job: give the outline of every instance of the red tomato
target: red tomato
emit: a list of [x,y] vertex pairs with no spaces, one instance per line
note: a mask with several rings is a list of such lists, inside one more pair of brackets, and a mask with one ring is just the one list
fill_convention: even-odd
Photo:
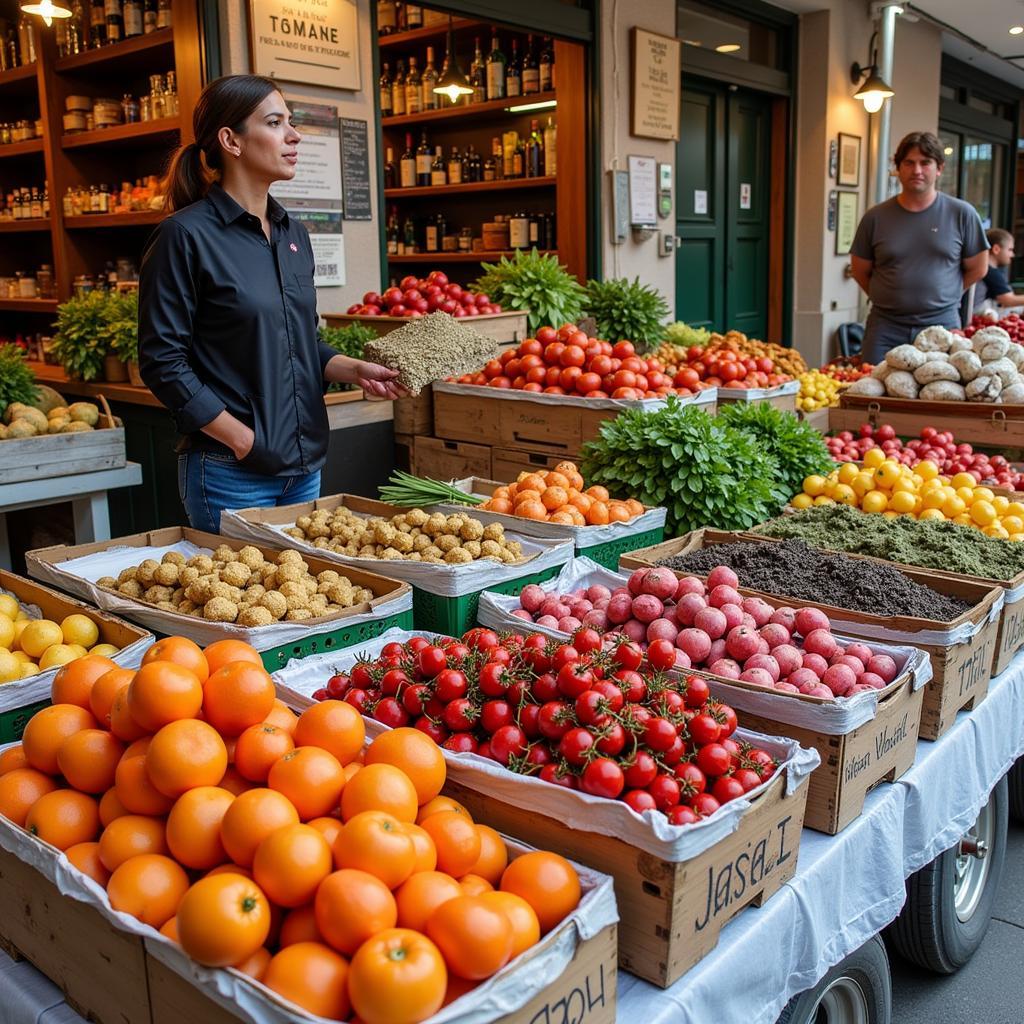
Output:
[[511,389],[512,385],[512,381],[506,376],[496,376],[488,382],[489,386],[504,389]]
[[598,374],[591,372],[582,373],[576,378],[575,385],[577,392],[584,395],[589,392],[599,390],[601,386],[601,379]]
[[576,382],[582,376],[583,372],[580,366],[574,365],[568,365],[561,371],[560,378],[558,382],[561,387],[570,392],[576,389]]
[[558,336],[555,328],[548,326],[542,326],[536,333],[536,342],[543,346],[545,346],[555,341]]
[[631,341],[625,340],[619,340],[613,347],[613,352],[615,356],[624,359],[635,354],[635,348]]
[[543,351],[543,345],[540,340],[533,338],[528,338],[523,341],[519,347],[519,352],[520,356],[531,355],[540,356]]
[[621,369],[614,374],[613,382],[614,388],[635,388],[637,383],[637,378],[635,373],[627,369]]
[[560,357],[566,346],[560,341],[556,341],[547,345],[543,353],[545,361],[548,365],[555,366],[560,365]]
[[602,353],[593,357],[588,364],[588,370],[597,374],[602,377],[611,372],[611,359]]
[[559,385],[561,377],[561,367],[554,365],[547,368],[545,376],[545,382],[547,386],[554,386]]
[[564,348],[559,357],[560,364],[564,367],[583,367],[586,357],[583,349],[573,343]]

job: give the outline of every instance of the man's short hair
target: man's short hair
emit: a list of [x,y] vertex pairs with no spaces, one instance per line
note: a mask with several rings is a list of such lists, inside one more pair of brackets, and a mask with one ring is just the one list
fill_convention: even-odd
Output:
[[1002,228],[991,228],[986,231],[986,237],[991,248],[997,245],[1004,248],[1014,243],[1014,239],[1012,233]]
[[942,146],[939,140],[932,132],[911,132],[904,137],[898,145],[894,157],[894,163],[898,168],[912,149],[916,148],[926,157],[935,161],[938,166],[944,165],[945,159]]

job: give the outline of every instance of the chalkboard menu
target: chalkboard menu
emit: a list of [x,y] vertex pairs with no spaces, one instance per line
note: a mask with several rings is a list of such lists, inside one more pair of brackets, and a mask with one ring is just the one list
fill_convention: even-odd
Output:
[[341,118],[342,175],[344,187],[344,220],[372,220],[368,135],[368,123],[364,120]]

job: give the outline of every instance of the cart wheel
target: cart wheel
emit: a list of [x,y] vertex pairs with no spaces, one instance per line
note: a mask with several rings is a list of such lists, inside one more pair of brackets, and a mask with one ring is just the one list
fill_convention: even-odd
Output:
[[883,942],[877,934],[834,967],[811,989],[796,996],[786,1005],[776,1024],[892,1024],[892,994],[889,962]]
[[1007,776],[1009,792],[1009,813],[1017,822],[1024,823],[1024,756],[1015,762]]
[[906,880],[907,900],[899,916],[886,930],[886,936],[895,950],[906,959],[922,967],[940,974],[952,974],[966,963],[979,947],[988,928],[1004,862],[1008,820],[1008,785],[1005,777],[997,783],[974,825],[959,842]]

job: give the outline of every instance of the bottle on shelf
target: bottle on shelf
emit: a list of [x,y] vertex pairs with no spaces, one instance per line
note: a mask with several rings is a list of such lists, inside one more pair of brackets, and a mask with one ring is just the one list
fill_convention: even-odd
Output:
[[90,0],[90,25],[89,44],[91,49],[105,45],[106,41],[106,25],[104,4],[103,0]]
[[540,76],[538,59],[534,47],[534,38],[532,34],[527,36],[527,49],[523,59],[522,72],[522,95],[528,95],[535,94],[540,91]]
[[543,135],[543,175],[548,176],[553,176],[557,174],[557,131],[553,119],[549,117]]
[[421,141],[416,151],[416,177],[415,184],[421,187],[431,185],[432,161],[432,156],[425,129],[421,135]]
[[544,172],[543,141],[540,131],[538,119],[531,119],[530,134],[525,145],[525,177],[540,177]]
[[513,37],[511,47],[511,57],[506,64],[505,85],[505,96],[510,97],[515,97],[522,94],[522,85],[521,68],[518,56],[518,44],[517,39]]
[[35,28],[30,16],[21,10],[18,22],[18,40],[19,64],[23,66],[36,62],[35,33]]
[[81,52],[85,49],[87,36],[85,29],[85,18],[81,0],[74,0],[71,17],[66,19],[64,55],[72,55]]
[[416,183],[416,155],[413,149],[413,140],[412,133],[406,133],[406,147],[401,157],[400,164],[400,186],[404,188],[414,187]]
[[403,59],[398,59],[396,73],[392,82],[392,116],[403,116],[406,112],[405,75],[405,67]]
[[498,166],[498,161],[492,152],[483,162],[482,175],[482,181],[493,181],[498,180],[497,168]]
[[540,91],[545,92],[555,89],[554,54],[551,38],[545,36],[539,57],[539,83]]
[[404,254],[414,254],[418,251],[416,242],[415,231],[415,225],[412,219],[407,218],[404,223],[403,234],[404,243],[403,248]]
[[393,0],[377,0],[377,17],[378,35],[384,36],[393,34],[397,31],[398,19],[397,3]]
[[399,247],[399,232],[397,208],[392,206],[387,225],[387,251],[388,255],[398,255]]
[[439,96],[433,91],[438,81],[438,74],[434,63],[435,59],[434,48],[428,45],[426,52],[426,65],[421,77],[422,91],[421,110],[437,109]]
[[425,228],[425,251],[430,252],[436,252],[440,250],[444,234],[445,226],[445,222],[442,214],[438,213],[435,219],[428,221]]
[[504,148],[502,138],[498,137],[492,137],[491,159],[495,162],[494,172],[496,181],[506,177],[505,171]]
[[463,162],[457,147],[453,146],[447,165],[447,172],[448,184],[452,185],[461,184],[463,181]]
[[486,91],[488,100],[496,100],[505,98],[505,85],[506,59],[499,47],[499,42],[496,30],[492,35],[491,48],[486,61]]
[[157,30],[157,18],[158,14],[157,5],[157,0],[143,0],[143,24],[144,34],[148,34]]
[[524,249],[529,247],[529,221],[527,216],[524,212],[520,211],[512,214],[509,218],[509,241],[511,249]]
[[141,0],[124,0],[123,11],[124,35],[125,39],[143,35],[143,28],[142,5]]
[[379,88],[381,115],[383,117],[391,116],[393,112],[392,91],[392,86],[390,74],[390,63],[384,62],[381,75],[379,81]]
[[526,176],[526,149],[524,141],[518,135],[518,133],[514,133],[516,137],[512,158],[512,172],[511,177],[516,178],[521,178]]
[[105,0],[104,5],[107,41],[109,43],[115,43],[121,41],[124,37],[124,25],[121,0]]
[[430,184],[433,186],[443,186],[448,183],[447,178],[446,162],[443,157],[443,150],[441,145],[435,146],[435,156],[431,166],[431,173]]
[[394,162],[394,156],[392,147],[386,147],[386,161],[384,167],[384,185],[385,189],[398,187],[397,172]]
[[420,113],[422,108],[422,101],[421,80],[416,57],[412,55],[409,59],[409,69],[405,81],[405,109],[407,114],[411,115]]
[[171,0],[158,0],[157,13],[157,20],[156,27],[159,29],[166,28],[170,28],[172,24],[172,11]]
[[476,36],[474,57],[470,69],[470,84],[473,89],[473,93],[468,100],[473,103],[481,103],[487,100],[487,81],[485,63],[481,49],[480,38]]
[[405,23],[404,27],[406,31],[412,31],[423,27],[423,10],[421,6],[407,3],[403,5],[404,19]]
[[479,153],[476,152],[474,145],[471,142],[468,147],[463,166],[463,180],[467,182],[478,182],[482,180],[482,162]]

